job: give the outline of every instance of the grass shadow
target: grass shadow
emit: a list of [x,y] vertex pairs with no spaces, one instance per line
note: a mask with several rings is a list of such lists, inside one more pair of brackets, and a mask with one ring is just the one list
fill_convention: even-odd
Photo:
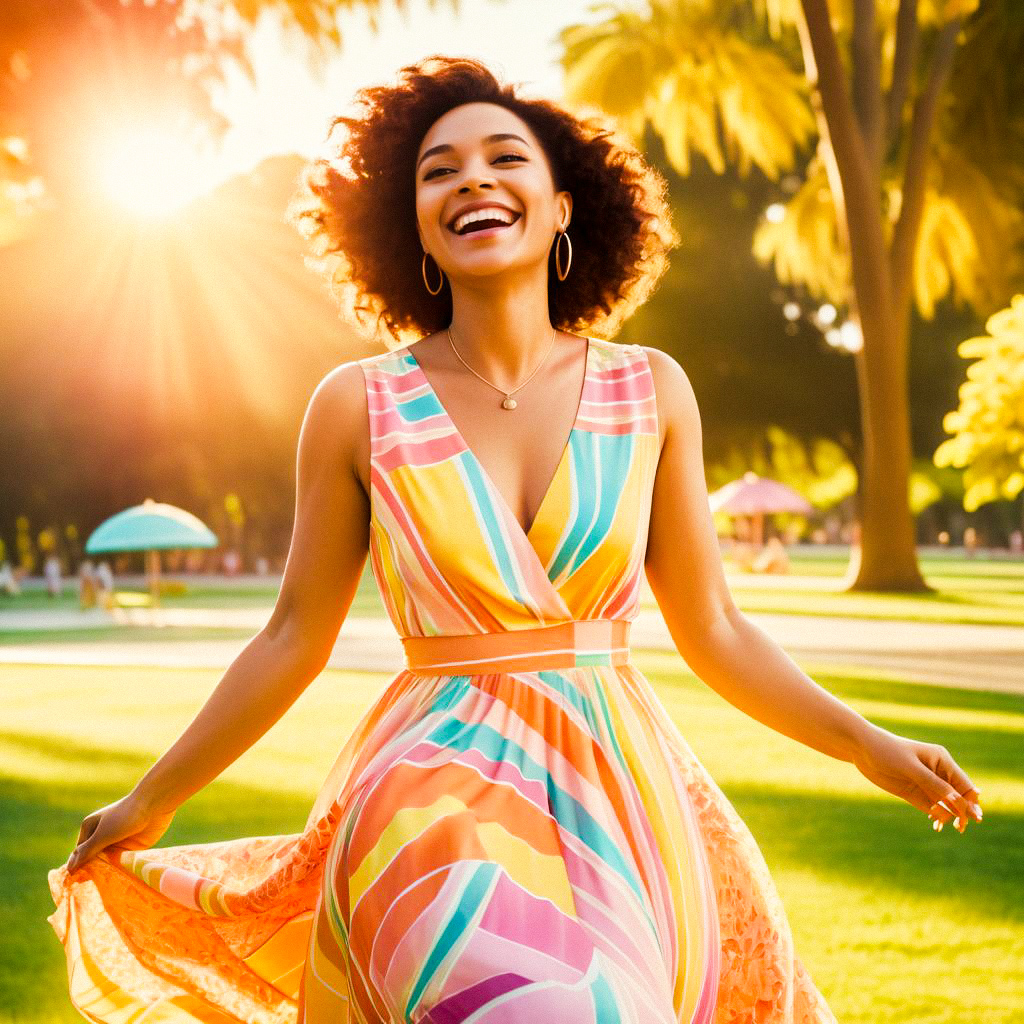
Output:
[[840,881],[917,897],[946,910],[950,916],[970,915],[1001,923],[1024,923],[1024,814],[1010,812],[988,813],[983,823],[972,823],[961,837],[950,825],[940,833],[934,832],[923,814],[900,800],[876,801],[736,784],[722,787],[757,840],[771,869],[808,869]]
[[[18,1020],[78,1021],[67,999],[66,963],[61,945],[45,919],[55,909],[46,878],[48,870],[62,865],[75,844],[83,816],[125,795],[126,787],[93,784],[88,777],[88,769],[100,761],[140,774],[153,762],[150,756],[115,752],[36,737],[4,737],[9,741],[22,739],[24,748],[64,759],[75,766],[67,786],[0,778],[0,924],[5,938],[0,943],[0,988],[5,1016]],[[301,832],[316,795],[294,796],[227,781],[214,781],[184,804],[157,846],[205,843],[249,836],[273,836]]]

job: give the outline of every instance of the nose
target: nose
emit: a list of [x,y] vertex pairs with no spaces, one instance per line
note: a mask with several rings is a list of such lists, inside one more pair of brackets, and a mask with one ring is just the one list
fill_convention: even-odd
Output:
[[458,190],[461,194],[478,188],[493,189],[495,186],[493,180],[486,176],[477,174],[472,174],[467,176],[466,180],[461,184]]
[[492,189],[496,186],[493,172],[487,163],[475,160],[466,165],[463,181],[458,188],[459,193],[464,193],[475,188],[487,188]]

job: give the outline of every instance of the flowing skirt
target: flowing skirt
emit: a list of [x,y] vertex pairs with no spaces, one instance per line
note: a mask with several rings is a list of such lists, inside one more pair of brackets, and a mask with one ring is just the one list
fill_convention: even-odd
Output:
[[315,799],[302,833],[128,851],[107,849],[70,875],[64,866],[48,872],[56,909],[48,919],[66,950],[71,1001],[85,1017],[100,1024],[136,1022],[286,1024],[407,1021],[416,1024],[494,1024],[571,1018],[575,1023],[836,1024],[833,1016],[796,954],[784,909],[756,840],[679,732],[643,674],[631,663],[467,676],[398,673],[350,735]]

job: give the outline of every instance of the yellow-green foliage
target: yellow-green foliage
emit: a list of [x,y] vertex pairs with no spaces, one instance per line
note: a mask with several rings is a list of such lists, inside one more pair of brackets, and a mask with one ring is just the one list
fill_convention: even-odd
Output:
[[[561,34],[566,97],[581,106],[593,104],[619,120],[622,127],[638,141],[648,121],[664,142],[667,160],[680,175],[689,175],[694,150],[719,174],[732,164],[742,176],[755,166],[773,180],[791,172],[818,135],[806,73],[789,55],[799,52],[795,26],[802,13],[800,0],[753,0],[748,13],[763,19],[774,42],[766,47],[741,28],[743,5],[717,0],[651,0],[649,12],[603,5],[604,20],[566,27]],[[1021,269],[1018,253],[1024,234],[1024,215],[998,187],[985,154],[946,134],[949,119],[939,118],[932,138],[920,224],[915,241],[912,292],[919,314],[930,319],[944,297],[987,313],[1004,301]],[[772,264],[779,281],[841,306],[848,304],[852,286],[849,254],[838,229],[835,203],[822,160],[817,154],[808,161],[805,182],[784,203],[785,217],[758,225],[753,254],[765,265]],[[894,157],[880,169],[882,229],[889,242],[902,207],[910,102],[901,112]],[[880,41],[879,90],[891,87],[899,0],[877,0],[876,12]],[[920,31],[931,34],[955,17],[966,18],[977,6],[977,0],[920,0],[916,11]],[[850,76],[853,0],[830,0],[831,19],[846,74]]]
[[848,252],[840,242],[835,210],[823,162],[817,156],[809,163],[807,175],[797,190],[784,206],[785,214],[779,221],[763,220],[755,230],[753,248],[754,257],[764,265],[772,263],[775,274],[780,283],[788,285],[803,285],[814,298],[842,305],[848,301],[850,276],[850,261]]
[[793,166],[799,151],[813,139],[814,120],[807,97],[808,88],[804,76],[792,69],[778,52],[747,41],[699,4],[674,10],[663,4],[653,4],[649,15],[617,9],[602,22],[569,26],[561,34],[566,99],[579,104],[595,104],[620,119],[623,128],[638,137],[648,119],[664,140],[669,163],[683,176],[690,172],[690,151],[695,148],[720,174],[731,161],[743,175],[754,165],[773,178]]
[[944,416],[943,426],[953,437],[942,442],[934,454],[935,465],[963,468],[965,488],[964,507],[970,512],[989,501],[1015,498],[1024,488],[1024,294],[1017,294],[1009,307],[994,314],[985,323],[988,334],[966,340],[957,347],[962,357],[978,359],[967,368],[967,380],[959,387],[960,407]]

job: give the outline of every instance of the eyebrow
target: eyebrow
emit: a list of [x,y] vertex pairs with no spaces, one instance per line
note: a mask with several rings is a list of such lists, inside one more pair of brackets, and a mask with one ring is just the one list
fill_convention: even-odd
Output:
[[[495,133],[484,137],[484,143],[490,143],[503,140],[517,140],[529,146],[525,139],[514,133]],[[440,144],[430,148],[423,153],[416,165],[417,170],[424,160],[430,156],[440,152],[446,152],[451,151],[455,148],[449,144]]]

